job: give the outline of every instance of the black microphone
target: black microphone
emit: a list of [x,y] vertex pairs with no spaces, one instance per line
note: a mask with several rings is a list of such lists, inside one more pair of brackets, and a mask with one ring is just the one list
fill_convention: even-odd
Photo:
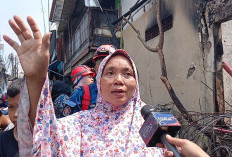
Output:
[[166,138],[166,135],[169,134],[172,136],[176,136],[177,133],[181,127],[181,126],[177,119],[170,113],[161,112],[161,113],[155,111],[154,107],[151,105],[145,105],[141,110],[142,117],[143,117],[145,121],[139,131],[140,134],[147,147],[155,147],[157,143],[161,143],[162,142],[168,150],[173,152],[174,153],[174,157],[182,157],[182,156],[175,146],[169,143]]

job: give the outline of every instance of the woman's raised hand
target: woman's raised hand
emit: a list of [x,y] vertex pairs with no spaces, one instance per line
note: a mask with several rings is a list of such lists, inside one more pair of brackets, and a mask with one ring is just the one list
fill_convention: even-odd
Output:
[[14,31],[18,38],[21,43],[21,45],[20,45],[9,37],[5,35],[3,37],[4,39],[17,53],[26,77],[27,79],[40,80],[45,80],[47,73],[49,61],[49,52],[50,38],[50,34],[48,33],[46,34],[42,37],[39,29],[36,23],[32,17],[27,17],[27,21],[30,27],[30,29],[28,29],[24,22],[22,20],[19,16],[14,16],[13,19],[9,19],[9,23],[13,31]]
[[28,29],[22,20],[19,16],[14,16],[14,18],[9,20],[9,23],[22,45],[20,45],[9,37],[5,35],[3,37],[6,42],[16,51],[19,57],[25,76],[27,80],[27,86],[29,94],[30,101],[30,105],[29,116],[32,126],[34,125],[35,118],[36,114],[37,106],[42,88],[47,75],[48,68],[49,62],[49,55],[50,37],[50,33],[46,34],[42,37],[39,29],[32,17],[27,17],[27,21],[29,25],[31,30]]

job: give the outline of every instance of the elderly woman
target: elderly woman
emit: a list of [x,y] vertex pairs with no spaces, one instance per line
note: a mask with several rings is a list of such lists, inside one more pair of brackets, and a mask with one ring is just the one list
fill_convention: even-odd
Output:
[[[137,75],[134,63],[125,51],[118,49],[103,60],[98,71],[97,81],[98,91],[99,94],[96,106],[93,110],[82,111],[67,117],[57,120],[54,113],[54,109],[49,91],[49,82],[47,77],[47,73],[49,60],[49,33],[42,38],[39,30],[34,20],[30,16],[27,19],[33,33],[33,37],[30,31],[18,16],[14,16],[14,20],[10,20],[9,23],[21,42],[21,46],[7,36],[3,37],[16,51],[19,57],[27,80],[21,92],[18,115],[18,128],[20,156],[163,156],[163,149],[154,147],[147,148],[141,138],[138,132],[144,120],[140,114],[140,110],[145,104],[140,100]],[[209,156],[199,147],[188,140],[176,139],[167,136],[168,141],[177,146],[181,147],[181,153],[185,156]],[[168,156],[173,156],[172,152],[168,152]],[[35,126],[33,130],[31,126]]]
[[[21,42],[21,46],[5,35],[4,38],[18,53],[27,81],[25,85],[21,99],[18,124],[22,127],[19,130],[20,152],[21,156],[31,155],[36,156],[163,156],[163,149],[159,148],[147,148],[139,134],[139,130],[144,120],[139,111],[144,104],[140,99],[136,69],[132,60],[124,50],[118,50],[104,59],[99,68],[99,72],[97,78],[97,84],[99,92],[96,106],[93,110],[83,111],[61,119],[57,120],[55,116],[53,106],[49,92],[49,86],[47,77],[47,73],[49,57],[49,34],[45,35],[42,40],[39,30],[31,16],[27,19],[33,33],[33,37],[22,20],[18,16],[14,16],[14,20],[10,20],[9,23]],[[34,127],[32,136],[30,133],[30,129],[29,119]],[[27,116],[29,111],[29,118]]]

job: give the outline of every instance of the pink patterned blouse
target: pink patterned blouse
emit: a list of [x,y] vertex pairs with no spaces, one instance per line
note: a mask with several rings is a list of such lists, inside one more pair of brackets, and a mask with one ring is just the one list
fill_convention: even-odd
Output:
[[[145,105],[140,99],[139,89],[137,81],[137,87],[134,95],[128,103],[119,107],[113,107],[102,98],[100,90],[99,93],[96,106],[97,107],[92,110],[81,111],[70,116],[65,117],[58,120],[55,116],[52,102],[49,90],[49,83],[47,78],[43,87],[37,109],[37,113],[33,133],[29,122],[28,113],[30,107],[26,83],[21,96],[20,100],[18,120],[19,141],[20,155],[23,156],[63,156],[67,157],[78,156],[91,156],[95,157],[102,156],[153,156],[160,157],[164,156],[164,150],[156,147],[146,147],[139,133],[139,130],[144,121],[140,113],[140,109]],[[112,57],[111,54],[101,62],[97,79],[98,90],[100,86],[100,79],[105,65],[108,59]],[[126,55],[124,50],[123,55],[128,57],[132,64],[135,74],[138,81],[136,68],[130,57]]]

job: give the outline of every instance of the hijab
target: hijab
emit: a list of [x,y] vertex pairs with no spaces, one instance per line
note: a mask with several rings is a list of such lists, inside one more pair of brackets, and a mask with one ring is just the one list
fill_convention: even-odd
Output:
[[[96,107],[92,110],[82,111],[66,117],[57,120],[54,115],[54,111],[50,97],[47,92],[48,88],[48,81],[46,80],[42,90],[39,104],[37,108],[37,112],[33,134],[33,145],[28,146],[28,148],[32,148],[31,152],[32,156],[163,156],[163,149],[154,147],[147,147],[140,136],[139,131],[144,121],[140,113],[141,108],[145,105],[140,98],[137,71],[133,61],[126,52],[127,51],[117,49],[114,54],[111,54],[104,59],[100,65],[97,77],[98,95]],[[100,80],[105,66],[108,60],[116,55],[116,54],[126,56],[132,64],[137,84],[135,92],[131,99],[125,104],[114,108],[113,105],[105,101],[101,94],[100,85]],[[22,146],[25,146],[22,142]],[[26,151],[30,153],[30,150]],[[19,121],[22,125],[23,123]]]

